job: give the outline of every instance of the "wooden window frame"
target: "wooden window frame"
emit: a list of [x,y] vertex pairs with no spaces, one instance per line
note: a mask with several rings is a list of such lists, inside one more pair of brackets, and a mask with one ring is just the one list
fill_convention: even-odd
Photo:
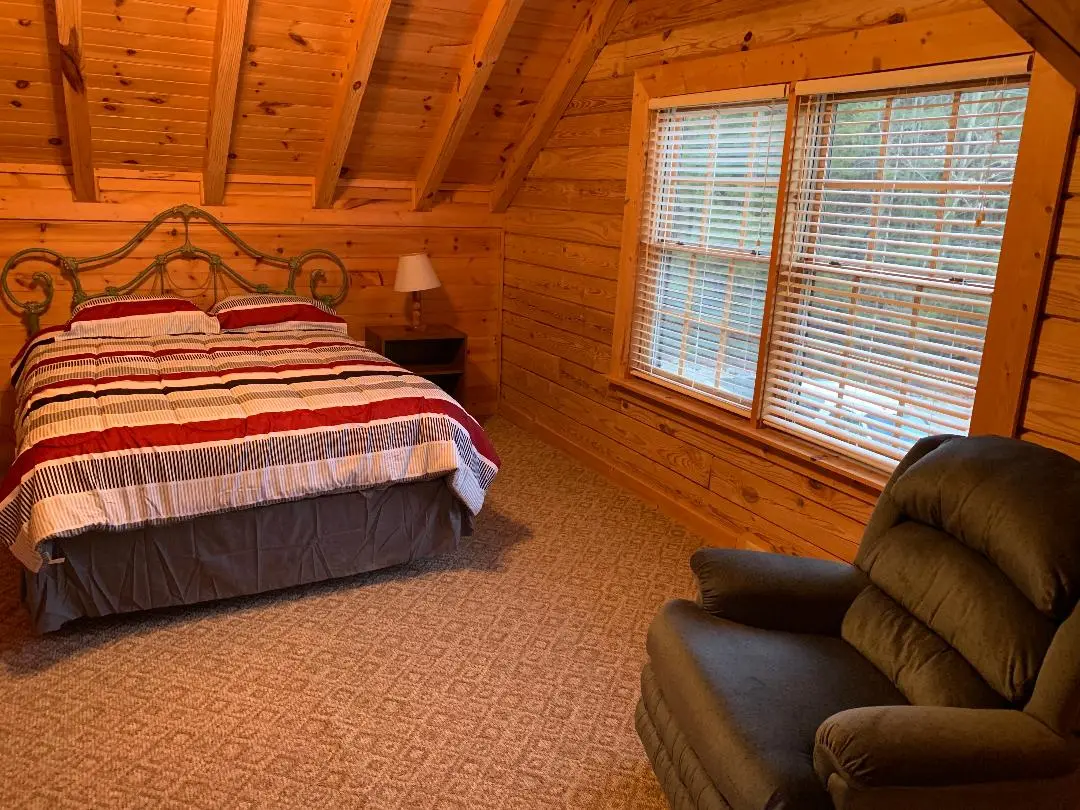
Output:
[[[895,80],[894,86],[910,85],[912,69],[935,68],[943,83],[969,72],[970,62],[1007,57],[1033,57],[1028,103],[999,263],[1010,271],[998,275],[969,432],[1017,436],[1034,345],[1039,312],[1049,274],[1076,112],[1077,91],[989,9],[943,16],[930,22],[902,23],[738,53],[674,63],[637,71],[634,76],[628,168],[609,381],[626,395],[678,411],[712,429],[733,433],[759,446],[817,466],[837,476],[874,489],[882,487],[888,476],[877,468],[762,423],[761,406],[781,250],[795,110],[789,105],[772,256],[770,264],[753,405],[748,418],[723,406],[632,374],[628,363],[640,257],[640,230],[652,110],[665,100],[678,107],[680,98],[716,94],[718,98],[745,88],[855,77],[854,84]],[[791,90],[788,105],[796,104],[797,93]]]

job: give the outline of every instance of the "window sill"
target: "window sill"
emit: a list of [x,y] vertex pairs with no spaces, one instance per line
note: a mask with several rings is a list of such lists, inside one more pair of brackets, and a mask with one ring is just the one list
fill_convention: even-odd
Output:
[[889,477],[887,473],[772,428],[755,426],[749,418],[739,416],[724,408],[637,378],[609,376],[610,385],[632,398],[680,415],[690,422],[691,426],[730,441],[732,437],[770,454],[770,460],[801,474],[811,474],[816,471],[824,472],[830,483],[844,485],[855,494],[873,502],[880,493]]

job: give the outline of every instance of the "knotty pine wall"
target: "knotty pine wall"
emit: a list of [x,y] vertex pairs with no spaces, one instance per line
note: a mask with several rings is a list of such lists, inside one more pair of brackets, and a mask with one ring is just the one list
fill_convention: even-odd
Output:
[[[254,248],[288,257],[313,247],[326,248],[340,255],[350,273],[351,291],[339,308],[355,337],[363,338],[365,325],[407,322],[407,295],[393,290],[398,255],[427,250],[444,286],[425,294],[425,316],[429,321],[450,323],[470,335],[465,406],[480,418],[493,413],[497,404],[502,232],[498,217],[489,216],[486,200],[467,191],[432,214],[406,214],[409,189],[347,187],[333,210],[311,211],[309,181],[289,183],[287,178],[242,178],[229,183],[224,207],[210,209]],[[101,203],[72,204],[69,180],[57,169],[0,166],[0,265],[17,250],[41,245],[75,257],[97,255],[122,245],[158,212],[174,205],[199,202],[198,175],[113,171],[98,174]],[[88,293],[129,280],[158,254],[183,242],[179,220],[164,224],[124,260],[83,278]],[[234,245],[202,222],[192,227],[192,243],[220,254],[238,270],[272,285],[283,285],[284,273],[238,256]],[[8,362],[26,339],[26,332],[18,314],[0,306],[0,389],[6,391],[2,415],[5,437],[10,431],[10,383]],[[170,266],[170,279],[178,291],[207,307],[213,302],[205,263],[178,261]],[[54,272],[58,284],[53,305],[42,321],[43,325],[62,323],[70,316],[70,284]],[[51,267],[27,262],[11,277],[12,289],[30,299],[40,296],[30,288],[32,272]],[[298,294],[309,291],[306,273],[297,281]]]
[[1040,325],[1032,374],[1030,378],[1023,424],[1023,437],[1058,449],[1080,459],[1080,141],[1073,153],[1072,171],[1064,197],[1057,248]]
[[[533,168],[506,218],[501,412],[568,450],[722,544],[850,560],[878,492],[861,486],[607,385],[625,181],[633,70],[666,60],[721,53],[983,7],[972,0],[910,0],[896,4],[878,0],[784,3],[773,0],[735,0],[715,4],[704,0],[639,0],[629,8]],[[1080,457],[1080,242],[1080,203],[1068,202],[1061,237],[1062,258],[1055,269],[1025,424],[1032,438],[1061,446]],[[1080,191],[1075,174],[1071,191]]]

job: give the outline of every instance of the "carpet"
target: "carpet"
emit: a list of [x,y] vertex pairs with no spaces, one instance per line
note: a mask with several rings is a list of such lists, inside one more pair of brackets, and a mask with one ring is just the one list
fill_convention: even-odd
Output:
[[487,427],[505,463],[474,533],[456,553],[346,580],[201,606],[86,622],[47,637],[33,638],[19,600],[17,563],[5,553],[0,559],[0,807],[237,808],[661,808],[665,806],[632,725],[647,624],[663,600],[693,593],[687,557],[703,542],[635,497],[498,417]]

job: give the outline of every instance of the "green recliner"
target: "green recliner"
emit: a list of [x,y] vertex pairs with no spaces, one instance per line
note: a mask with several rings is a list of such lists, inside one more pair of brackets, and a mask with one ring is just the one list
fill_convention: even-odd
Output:
[[649,631],[636,726],[671,807],[730,810],[1077,810],[1080,798],[1080,463],[1043,447],[998,437],[933,437],[919,441],[895,471],[870,518],[855,565],[726,549],[701,549],[690,560],[701,591],[699,601],[674,600],[664,605]]

